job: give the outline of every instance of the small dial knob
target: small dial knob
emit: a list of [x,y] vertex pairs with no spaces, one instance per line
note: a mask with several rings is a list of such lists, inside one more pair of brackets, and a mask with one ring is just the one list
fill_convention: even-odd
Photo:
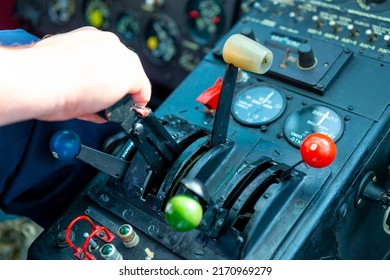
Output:
[[53,135],[50,141],[50,150],[54,157],[60,160],[68,160],[76,158],[79,153],[81,149],[81,141],[79,137],[75,132],[68,130],[61,130]]
[[318,133],[314,133],[307,136],[303,141],[301,145],[300,150],[301,156],[304,162],[308,165],[315,168],[323,168],[331,164],[335,158],[337,153],[336,146],[334,142],[331,138],[324,134]]
[[317,59],[315,57],[313,49],[311,45],[309,44],[301,44],[298,49],[298,65],[301,69],[306,70],[307,70],[311,69],[315,67],[317,63]]

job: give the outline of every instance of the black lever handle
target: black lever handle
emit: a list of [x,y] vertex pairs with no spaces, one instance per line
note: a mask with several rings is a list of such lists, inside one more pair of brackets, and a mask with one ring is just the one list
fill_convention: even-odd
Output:
[[102,116],[107,120],[120,123],[125,132],[127,133],[137,149],[143,156],[148,164],[155,173],[160,176],[164,176],[167,169],[180,154],[182,150],[160,121],[150,109],[135,105],[129,94],[121,100],[104,111]]

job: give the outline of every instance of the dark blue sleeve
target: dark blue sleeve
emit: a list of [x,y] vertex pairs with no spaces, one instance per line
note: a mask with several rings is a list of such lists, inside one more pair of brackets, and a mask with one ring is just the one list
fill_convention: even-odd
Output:
[[7,46],[27,45],[33,43],[40,40],[39,39],[39,38],[21,29],[17,29],[13,30],[0,30],[0,45]]
[[[78,120],[74,120],[63,122],[45,122],[32,120],[11,125],[0,127],[0,207],[5,213],[25,216],[30,218],[45,227],[52,223],[75,195],[89,182],[96,172],[93,168],[78,160],[64,161],[57,160],[50,154],[49,144],[51,136],[60,129],[69,129],[78,133],[83,144],[94,148],[99,149],[103,141],[120,130],[118,125],[110,123],[100,125]],[[34,42],[37,38],[21,30],[0,32],[0,41],[7,45],[13,45],[12,41],[24,44]]]

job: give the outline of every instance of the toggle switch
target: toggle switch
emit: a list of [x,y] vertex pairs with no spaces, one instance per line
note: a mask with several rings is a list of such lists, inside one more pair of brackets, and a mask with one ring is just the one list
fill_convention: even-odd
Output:
[[324,26],[325,24],[324,20],[323,20],[317,15],[313,15],[312,17],[312,21],[315,23],[317,28],[320,28]]
[[367,39],[371,42],[375,41],[377,40],[377,36],[371,29],[367,29],[365,33],[367,37]]
[[340,24],[333,20],[332,19],[329,23],[329,24],[332,29],[334,33],[336,33],[340,32],[342,28]]
[[348,30],[351,36],[351,37],[355,37],[359,36],[359,32],[360,33],[358,29],[357,30],[353,24],[349,24],[347,27]]
[[390,35],[389,34],[385,34],[387,35],[383,35],[385,36],[383,37],[385,42],[386,42],[387,46],[390,47]]

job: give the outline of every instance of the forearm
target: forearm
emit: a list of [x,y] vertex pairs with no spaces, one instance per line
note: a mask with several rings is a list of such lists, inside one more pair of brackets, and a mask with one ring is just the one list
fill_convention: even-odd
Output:
[[59,95],[55,94],[58,89],[55,84],[62,73],[55,68],[55,61],[59,59],[54,57],[48,52],[43,54],[43,50],[29,46],[22,47],[0,47],[0,77],[0,125],[3,125],[30,119],[35,119],[48,114],[61,107],[62,100]]

